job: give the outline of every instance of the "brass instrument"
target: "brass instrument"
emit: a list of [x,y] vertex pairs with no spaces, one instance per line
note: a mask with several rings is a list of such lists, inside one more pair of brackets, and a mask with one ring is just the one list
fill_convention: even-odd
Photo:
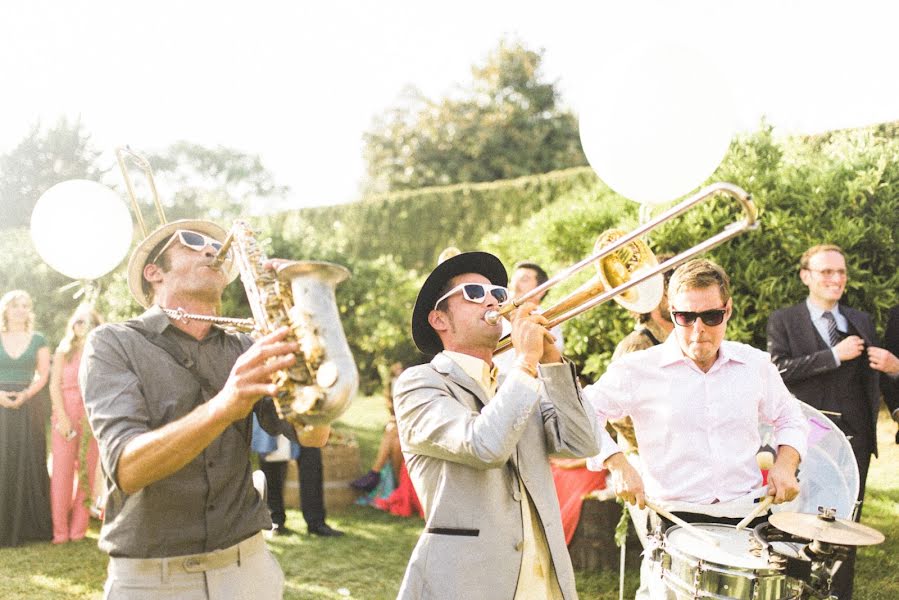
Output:
[[[745,231],[758,228],[757,209],[749,194],[741,188],[730,183],[718,182],[705,187],[694,195],[682,201],[655,218],[627,233],[617,230],[608,230],[599,237],[593,254],[574,264],[522,296],[514,299],[497,310],[487,312],[484,320],[494,325],[499,319],[527,301],[541,296],[543,292],[593,263],[597,265],[598,275],[555,305],[541,312],[548,318],[547,330],[600,304],[612,299],[632,311],[642,313],[649,312],[658,305],[663,293],[663,273],[680,265],[697,255],[721,244]],[[717,234],[661,263],[655,257],[641,238],[648,232],[720,193],[729,196],[741,205],[743,218],[730,224]],[[494,354],[504,352],[512,346],[508,337],[500,341]]]
[[281,418],[295,424],[327,424],[342,415],[358,387],[358,373],[340,322],[334,293],[335,287],[350,275],[345,267],[322,261],[290,261],[279,264],[275,271],[265,267],[267,257],[257,243],[253,231],[246,222],[237,219],[215,261],[220,264],[230,250],[238,267],[253,314],[253,331],[256,336],[265,335],[285,325],[290,329],[285,341],[297,341],[300,347],[295,365],[277,372],[273,380],[280,390],[274,399]]

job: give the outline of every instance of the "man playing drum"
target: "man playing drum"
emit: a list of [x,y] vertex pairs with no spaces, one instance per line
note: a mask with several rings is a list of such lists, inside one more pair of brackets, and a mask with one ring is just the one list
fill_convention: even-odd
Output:
[[[642,509],[647,501],[667,506],[671,512],[689,522],[736,523],[752,511],[760,496],[772,495],[774,504],[792,500],[800,493],[796,471],[807,444],[807,424],[798,402],[788,391],[766,353],[741,343],[724,340],[727,324],[733,310],[728,277],[721,267],[705,259],[695,259],[676,269],[669,283],[668,295],[675,332],[665,342],[644,351],[628,354],[613,362],[598,382],[584,390],[595,411],[600,453],[589,462],[592,469],[609,468],[617,495]],[[604,429],[607,420],[632,417],[643,466],[642,474],[635,469]],[[769,472],[767,490],[762,485],[762,476],[756,458],[760,445],[759,422],[773,425],[778,455]],[[648,593],[651,566],[646,559],[641,570],[641,593]]]

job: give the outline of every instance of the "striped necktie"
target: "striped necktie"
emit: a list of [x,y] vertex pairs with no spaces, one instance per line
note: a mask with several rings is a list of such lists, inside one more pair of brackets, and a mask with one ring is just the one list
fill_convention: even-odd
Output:
[[841,341],[839,332],[838,332],[834,315],[829,311],[824,311],[822,317],[827,321],[827,328],[831,347],[836,346]]

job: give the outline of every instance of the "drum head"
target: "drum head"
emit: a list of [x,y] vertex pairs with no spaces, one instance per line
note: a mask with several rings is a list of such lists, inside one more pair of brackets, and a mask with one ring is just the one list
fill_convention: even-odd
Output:
[[695,524],[694,526],[719,542],[715,545],[695,535],[688,529],[673,525],[665,534],[666,544],[669,548],[689,556],[719,565],[751,570],[767,570],[772,568],[764,555],[759,556],[751,553],[751,540],[753,532],[747,529],[738,532],[734,526],[719,524]]
[[[816,514],[819,506],[835,508],[837,518],[851,519],[859,488],[859,475],[856,460],[850,444],[846,437],[832,421],[818,410],[805,403],[798,401],[809,425],[808,452],[801,462],[797,476],[800,484],[800,495],[792,501],[771,507],[772,512],[794,512]],[[774,446],[773,427],[764,423],[759,429],[763,445]]]

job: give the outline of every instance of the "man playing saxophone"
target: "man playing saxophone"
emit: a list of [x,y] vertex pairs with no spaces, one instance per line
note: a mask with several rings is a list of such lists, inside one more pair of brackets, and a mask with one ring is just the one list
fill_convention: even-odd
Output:
[[272,527],[266,503],[253,485],[249,446],[253,412],[268,433],[283,433],[307,446],[323,446],[330,426],[292,427],[279,420],[271,396],[277,392],[271,374],[295,363],[298,344],[284,341],[288,330],[284,326],[253,342],[248,336],[230,333],[196,316],[218,316],[224,287],[237,275],[230,261],[214,263],[226,232],[213,222],[184,219],[160,226],[136,247],[128,264],[130,293],[148,310],[134,320],[97,328],[86,344],[80,377],[89,420],[99,442],[103,469],[110,492],[99,544],[110,556],[104,598],[281,598],[284,574],[266,547],[260,530]]

